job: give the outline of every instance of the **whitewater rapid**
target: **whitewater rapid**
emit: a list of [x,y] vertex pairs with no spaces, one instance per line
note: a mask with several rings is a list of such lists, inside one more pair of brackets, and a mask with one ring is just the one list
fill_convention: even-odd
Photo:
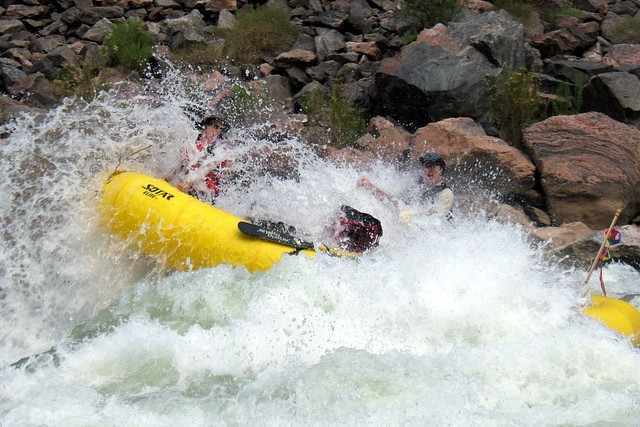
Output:
[[[316,259],[289,256],[269,272],[253,274],[226,266],[185,273],[167,272],[101,231],[94,213],[102,178],[121,160],[123,167],[162,177],[178,163],[180,150],[197,136],[184,109],[199,102],[176,77],[168,84],[131,97],[109,92],[89,105],[71,101],[43,117],[23,117],[11,125],[12,135],[0,146],[0,316],[0,426],[59,426],[364,425],[637,425],[640,418],[640,352],[626,340],[580,314],[577,308],[583,272],[548,261],[519,227],[488,220],[481,210],[459,215],[454,225],[433,220],[420,227],[402,224],[393,209],[356,187],[356,179],[363,174],[398,195],[416,177],[382,163],[364,171],[323,161],[298,139],[271,141],[255,136],[255,128],[238,129],[231,134],[246,146],[284,147],[300,161],[300,182],[257,176],[247,189],[233,188],[220,199],[220,206],[234,213],[283,220],[317,238],[335,207],[345,203],[381,218],[385,232],[379,248],[357,261],[319,255]],[[604,272],[613,294],[638,293],[639,274],[627,266],[613,265]],[[56,351],[15,369],[5,366],[23,357],[55,347]],[[126,155],[149,144],[153,146],[131,159]]]

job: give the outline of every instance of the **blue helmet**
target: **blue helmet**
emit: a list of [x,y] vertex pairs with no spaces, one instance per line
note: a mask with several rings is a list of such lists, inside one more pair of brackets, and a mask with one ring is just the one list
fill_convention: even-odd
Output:
[[422,155],[419,159],[420,164],[424,167],[433,166],[440,166],[444,171],[446,168],[446,164],[442,156],[436,153],[427,153]]

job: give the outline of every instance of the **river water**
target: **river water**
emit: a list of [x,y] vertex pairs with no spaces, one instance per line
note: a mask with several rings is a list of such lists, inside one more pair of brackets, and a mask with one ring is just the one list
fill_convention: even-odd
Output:
[[[385,233],[378,249],[356,261],[319,255],[316,259],[289,257],[268,272],[251,274],[243,269],[224,266],[192,272],[167,272],[99,229],[95,208],[102,179],[121,159],[122,167],[161,176],[177,164],[182,147],[191,143],[197,134],[183,108],[194,101],[177,78],[141,95],[105,94],[91,104],[70,102],[42,117],[23,117],[12,125],[12,134],[0,147],[0,316],[0,424],[4,426],[59,426],[376,425],[638,425],[640,418],[640,353],[630,343],[578,312],[579,289],[585,273],[544,259],[542,249],[531,243],[519,227],[488,220],[480,209],[459,215],[454,225],[427,219],[418,226],[402,224],[393,210],[354,185],[362,173],[397,195],[414,177],[380,163],[367,172],[322,161],[295,138],[271,142],[248,127],[231,133],[246,146],[283,146],[300,160],[300,182],[256,176],[245,189],[235,188],[220,199],[220,207],[240,215],[257,215],[294,224],[314,239],[336,207],[345,203],[381,218]],[[611,291],[616,295],[638,293],[639,274],[624,265],[613,265],[604,271]],[[21,357],[54,348],[55,352],[36,358],[16,369],[7,366]],[[154,146],[129,159],[126,155],[150,144]]]

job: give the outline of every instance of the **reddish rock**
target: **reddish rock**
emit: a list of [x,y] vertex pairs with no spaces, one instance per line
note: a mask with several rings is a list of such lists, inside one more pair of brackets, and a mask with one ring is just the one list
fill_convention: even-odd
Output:
[[446,26],[440,23],[431,28],[425,29],[418,34],[416,42],[423,43],[436,47],[440,47],[451,52],[459,52],[463,47],[458,41],[450,35]]
[[237,10],[237,0],[209,0],[205,5],[205,10],[209,12],[219,12],[223,10]]
[[324,151],[323,156],[328,159],[338,163],[344,163],[352,166],[361,167],[368,165],[374,161],[374,157],[372,153],[349,147],[340,149],[328,146]]
[[636,67],[640,66],[640,44],[617,44],[610,47],[604,58],[612,65],[618,67],[623,66],[627,66]]
[[285,67],[285,68],[291,65],[308,65],[314,63],[317,59],[317,55],[313,52],[308,50],[302,49],[294,49],[289,51],[282,53],[276,57],[275,62],[278,66]]
[[532,231],[531,235],[539,240],[548,242],[550,250],[560,250],[568,245],[592,235],[594,231],[583,223],[581,222],[571,222],[558,227],[546,227],[538,228]]
[[482,13],[496,10],[496,7],[492,3],[482,0],[463,0],[462,3],[465,8],[470,10],[476,13]]
[[610,118],[604,114],[592,112],[573,116],[556,116],[534,125],[524,130],[524,144],[532,154],[541,177],[541,183],[547,198],[547,204],[553,217],[562,222],[581,221],[593,228],[607,227],[617,208],[624,208],[620,221],[623,225],[632,218],[640,206],[640,131]]
[[380,58],[381,54],[380,49],[376,46],[376,42],[347,42],[346,45],[348,51],[363,54],[372,59],[376,60]]
[[48,10],[48,6],[31,6],[16,4],[8,6],[5,15],[10,17],[27,18],[32,18],[42,16],[47,14]]
[[379,116],[374,116],[376,117],[371,118],[368,125],[368,132],[375,135],[379,134],[382,130],[387,129],[393,128],[396,126],[392,122],[383,117]]
[[418,130],[414,137],[415,144],[412,155],[415,160],[424,153],[434,151],[443,155],[451,169],[456,169],[465,174],[471,174],[477,177],[480,182],[502,193],[523,193],[533,188],[535,180],[534,175],[535,167],[527,157],[519,151],[500,139],[487,136],[479,125],[469,118],[454,118],[432,123]]
[[394,127],[387,127],[378,130],[378,136],[372,135],[373,139],[367,142],[366,149],[377,157],[390,162],[396,162],[401,161],[406,157],[406,153],[410,151],[412,140],[411,134],[403,129]]
[[274,68],[274,67],[267,63],[264,63],[260,65],[259,68],[260,75],[264,77],[269,75],[273,72]]

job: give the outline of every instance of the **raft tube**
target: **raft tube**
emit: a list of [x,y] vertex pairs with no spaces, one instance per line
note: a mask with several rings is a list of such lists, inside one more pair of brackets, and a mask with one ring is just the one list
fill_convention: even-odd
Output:
[[[245,267],[250,271],[265,271],[281,260],[284,255],[296,253],[294,248],[245,236],[237,229],[241,218],[198,200],[164,181],[143,174],[131,172],[116,172],[105,181],[100,202],[100,214],[102,223],[110,233],[136,243],[144,254],[159,258],[170,268],[181,271],[212,267],[222,264]],[[305,255],[314,256],[314,250],[304,250]]]

